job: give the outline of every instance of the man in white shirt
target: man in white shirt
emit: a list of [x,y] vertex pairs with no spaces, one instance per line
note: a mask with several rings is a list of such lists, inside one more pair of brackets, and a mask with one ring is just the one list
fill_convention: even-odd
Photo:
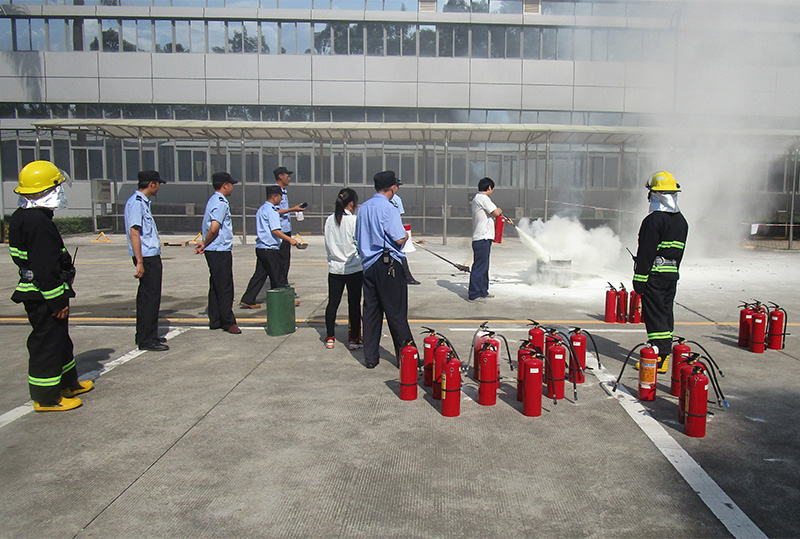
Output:
[[492,242],[495,235],[495,219],[501,218],[512,224],[512,220],[502,216],[502,210],[496,206],[490,198],[495,185],[492,179],[485,177],[478,182],[478,192],[473,199],[472,204],[473,233],[472,238],[472,246],[474,258],[470,274],[470,279],[468,293],[468,302],[482,301],[493,296],[488,293],[489,277],[489,262]]

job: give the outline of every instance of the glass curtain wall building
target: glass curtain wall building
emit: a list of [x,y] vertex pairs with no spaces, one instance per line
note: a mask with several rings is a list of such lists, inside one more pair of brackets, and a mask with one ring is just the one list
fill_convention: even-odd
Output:
[[[254,214],[273,169],[281,165],[296,171],[293,199],[309,201],[312,215],[331,211],[333,195],[344,185],[354,186],[367,196],[374,172],[392,168],[404,180],[403,196],[410,222],[420,219],[426,233],[439,233],[448,214],[453,234],[469,231],[468,200],[481,176],[495,179],[500,206],[516,208],[517,216],[539,217],[565,211],[591,222],[621,223],[620,211],[647,176],[696,141],[681,133],[711,130],[724,141],[732,133],[747,157],[747,191],[763,196],[772,209],[782,209],[796,173],[800,111],[795,96],[800,77],[800,8],[784,1],[727,2],[502,0],[112,0],[16,1],[0,6],[0,156],[6,214],[14,207],[13,185],[20,167],[39,156],[69,171],[88,200],[88,179],[115,179],[121,201],[134,189],[137,170],[154,168],[175,185],[158,196],[165,213],[176,216],[172,228],[197,228],[176,217],[205,202],[212,172],[225,169],[249,183],[247,202],[233,200],[234,212]],[[197,139],[137,137],[116,139],[90,132],[36,129],[36,123],[45,119],[100,120],[200,120],[212,122],[340,122],[450,124],[593,126],[608,128],[652,128],[665,136],[562,138],[553,143],[457,142],[394,140],[377,133],[369,140],[245,140],[240,133]],[[311,219],[304,226],[319,227],[322,221]]]

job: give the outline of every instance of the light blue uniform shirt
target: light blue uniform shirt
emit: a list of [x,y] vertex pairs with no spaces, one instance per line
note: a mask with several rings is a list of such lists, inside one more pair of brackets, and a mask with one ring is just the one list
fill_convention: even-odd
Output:
[[[281,231],[288,235],[290,235],[292,228],[291,224],[290,211],[280,215]],[[284,210],[289,208],[288,195],[287,190],[281,187],[282,193],[282,198],[278,208]]]
[[398,210],[401,216],[405,213],[405,212],[402,200],[398,194],[395,194],[390,201]]
[[280,217],[278,211],[278,207],[266,201],[258,210],[256,216],[257,237],[256,242],[256,248],[263,249],[278,250],[283,240],[274,235],[272,231],[281,228]]
[[395,242],[406,237],[406,232],[402,224],[399,211],[383,194],[377,193],[359,207],[357,216],[355,237],[364,270],[374,264],[381,256],[384,248],[388,248],[391,256],[400,263],[406,256]]
[[128,200],[125,206],[124,213],[126,232],[129,254],[134,257],[133,247],[131,243],[130,232],[131,227],[138,226],[140,234],[142,256],[147,257],[161,255],[161,246],[160,239],[156,224],[151,213],[150,202],[149,198],[140,191],[137,190]]
[[231,215],[229,203],[227,198],[219,192],[215,192],[210,198],[207,204],[204,215],[201,230],[203,238],[207,236],[212,221],[216,221],[220,223],[220,228],[217,237],[203,250],[208,251],[231,251],[233,243],[233,233]]

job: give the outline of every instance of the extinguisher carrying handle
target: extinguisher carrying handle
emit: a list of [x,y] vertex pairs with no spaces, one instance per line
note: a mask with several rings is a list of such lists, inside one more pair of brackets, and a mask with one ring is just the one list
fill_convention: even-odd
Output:
[[609,282],[607,282],[608,285],[612,291],[616,292],[617,290],[614,286],[614,285]]
[[424,326],[421,326],[424,331],[419,334],[426,334],[435,335],[436,333],[436,331],[432,328]]
[[434,333],[437,335],[442,339],[451,350],[455,358],[459,359],[460,361],[460,358],[452,343],[442,334],[440,333]]
[[626,366],[634,352],[638,351],[641,348],[647,345],[647,342],[638,344],[633,348],[629,352],[624,362],[618,377],[616,381],[615,381],[613,385],[612,392],[616,392],[617,387],[618,387]]

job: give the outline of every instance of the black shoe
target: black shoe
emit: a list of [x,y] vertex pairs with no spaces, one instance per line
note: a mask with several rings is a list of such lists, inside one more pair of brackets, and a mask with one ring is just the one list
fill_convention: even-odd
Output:
[[167,342],[167,338],[165,337],[158,337],[158,342],[162,344],[163,344]]
[[150,351],[165,351],[169,350],[169,346],[165,344],[158,342],[159,343],[143,344],[139,344],[139,350]]
[[415,279],[413,279],[406,282],[408,283],[406,284],[411,285],[420,285],[421,283]]
[[374,369],[378,364],[377,362],[373,363],[366,363],[366,368],[370,369]]

